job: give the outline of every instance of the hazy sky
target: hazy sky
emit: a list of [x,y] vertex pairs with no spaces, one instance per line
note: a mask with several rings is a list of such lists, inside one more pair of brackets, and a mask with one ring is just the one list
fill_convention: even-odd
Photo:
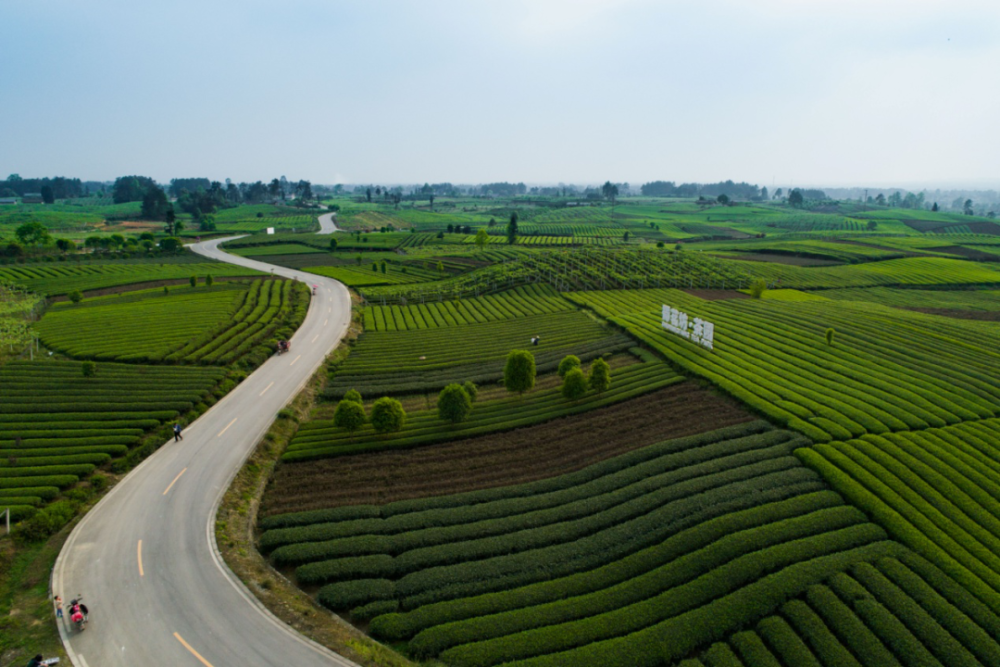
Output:
[[518,0],[326,1],[100,0],[0,0],[0,173],[108,179],[131,172],[164,180],[181,175],[252,181],[282,174],[319,183],[483,182],[708,181],[730,178],[768,185],[1000,185],[1000,3],[995,0]]

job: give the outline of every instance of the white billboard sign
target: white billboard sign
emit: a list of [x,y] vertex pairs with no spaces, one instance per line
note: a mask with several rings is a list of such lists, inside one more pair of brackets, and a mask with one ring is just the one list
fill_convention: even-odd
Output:
[[275,228],[271,227],[266,228],[266,232],[268,235],[272,235],[275,234]]
[[688,339],[710,350],[713,350],[714,334],[714,324],[696,317],[691,319],[688,314],[665,304],[662,308],[662,325],[664,329]]

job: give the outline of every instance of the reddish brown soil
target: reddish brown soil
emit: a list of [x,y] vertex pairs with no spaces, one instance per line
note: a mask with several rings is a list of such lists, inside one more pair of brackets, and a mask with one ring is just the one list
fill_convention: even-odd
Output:
[[358,504],[374,504],[516,484],[572,472],[614,456],[665,440],[708,431],[755,419],[739,404],[687,381],[621,404],[512,431],[402,451],[369,453],[279,466],[263,500],[263,515]]
[[734,290],[708,289],[682,289],[681,291],[708,301],[735,299],[745,299],[750,297],[747,294]]

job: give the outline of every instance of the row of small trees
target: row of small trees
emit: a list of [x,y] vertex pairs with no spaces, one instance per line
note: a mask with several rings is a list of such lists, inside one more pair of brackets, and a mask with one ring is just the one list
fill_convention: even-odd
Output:
[[[369,422],[378,434],[398,432],[405,424],[406,414],[399,400],[388,397],[380,398],[373,403],[370,415],[366,413],[361,396],[356,390],[349,390],[337,406],[334,416],[334,426],[353,433]],[[592,363],[588,375],[583,373],[580,359],[574,355],[568,355],[560,363],[556,372],[563,379],[562,395],[569,400],[580,400],[590,389],[600,394],[610,387],[611,379],[609,363],[599,358]],[[455,424],[463,422],[471,412],[478,395],[478,387],[470,380],[463,384],[451,383],[441,390],[437,403],[438,417],[443,420]],[[509,392],[521,394],[535,386],[536,364],[532,354],[524,350],[514,350],[508,354],[504,370],[504,385]]]

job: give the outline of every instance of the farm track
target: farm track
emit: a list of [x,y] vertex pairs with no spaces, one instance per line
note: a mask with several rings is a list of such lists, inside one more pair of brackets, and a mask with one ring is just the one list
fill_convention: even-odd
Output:
[[733,401],[721,397],[690,382],[684,382],[624,403],[522,429],[399,452],[382,452],[280,466],[264,501],[266,515],[355,504],[375,504],[518,484],[568,473],[617,455],[655,443],[749,421],[755,418]]
[[219,503],[231,480],[279,411],[300,389],[344,334],[351,317],[348,291],[338,282],[225,254],[217,248],[222,238],[193,246],[198,254],[319,285],[305,321],[292,339],[292,353],[269,360],[184,432],[184,441],[167,444],[126,477],[78,523],[63,547],[52,574],[52,590],[64,597],[83,594],[92,613],[88,630],[80,635],[60,624],[63,641],[72,663],[78,667],[149,665],[277,665],[348,665],[352,663],[298,635],[264,609],[223,563],[215,544],[214,520]]

